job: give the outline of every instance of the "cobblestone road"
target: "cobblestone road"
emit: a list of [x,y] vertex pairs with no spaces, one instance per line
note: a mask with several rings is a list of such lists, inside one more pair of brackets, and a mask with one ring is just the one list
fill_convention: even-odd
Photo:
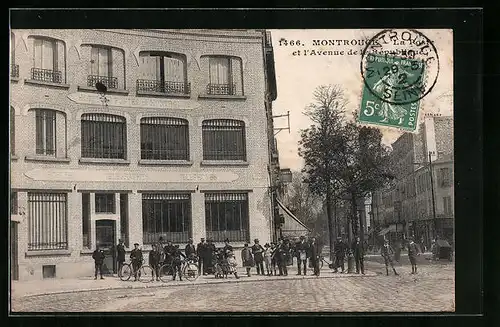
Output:
[[293,312],[304,311],[343,312],[365,311],[454,311],[454,264],[421,267],[418,275],[411,275],[409,266],[398,267],[401,276],[388,275],[384,274],[370,277],[356,277],[290,280],[275,280],[225,284],[191,285],[150,289],[127,289],[35,296],[12,300],[12,311],[62,312],[111,311],[117,312],[130,311],[206,311],[210,312],[219,311],[233,312],[238,311],[288,311]]

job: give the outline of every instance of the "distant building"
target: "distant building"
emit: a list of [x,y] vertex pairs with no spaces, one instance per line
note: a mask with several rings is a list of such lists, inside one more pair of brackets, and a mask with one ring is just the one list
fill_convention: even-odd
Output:
[[[110,251],[104,268],[111,273],[116,271],[112,248],[121,237],[129,251],[137,241],[146,252],[160,238],[184,245],[191,236],[197,243],[201,237],[213,239],[219,247],[227,237],[236,248],[258,237],[263,244],[275,238],[277,220],[272,211],[272,186],[277,184],[275,173],[268,168],[279,169],[272,124],[272,102],[277,97],[273,54],[270,33],[263,30],[49,30],[11,30],[10,86],[11,252],[12,278],[25,280],[58,277],[65,278],[91,275],[93,268],[91,255],[97,244]],[[95,90],[98,82],[107,87],[105,98]]]
[[[414,236],[419,242],[422,238],[428,246],[436,233],[440,237],[453,241],[454,237],[454,210],[453,173],[453,118],[449,116],[426,116],[417,134],[405,133],[392,144],[391,161],[396,177],[391,186],[385,189],[375,192],[372,210],[375,224],[379,227],[379,234],[394,241],[408,236]],[[429,158],[432,166],[433,187],[431,187],[429,164]],[[434,191],[434,203],[436,215],[434,222],[434,216],[432,198],[432,191]]]

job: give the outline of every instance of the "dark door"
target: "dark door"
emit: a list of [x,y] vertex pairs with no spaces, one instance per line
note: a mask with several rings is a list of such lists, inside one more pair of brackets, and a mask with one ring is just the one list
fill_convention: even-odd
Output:
[[16,222],[11,221],[10,226],[11,224],[11,245],[10,243],[11,251],[11,278],[14,280],[18,280],[19,278],[18,253],[18,223]]
[[103,266],[103,274],[110,275],[116,272],[116,266],[115,253],[114,249],[115,241],[116,225],[114,220],[96,220],[96,242],[99,246],[105,253],[105,258]]

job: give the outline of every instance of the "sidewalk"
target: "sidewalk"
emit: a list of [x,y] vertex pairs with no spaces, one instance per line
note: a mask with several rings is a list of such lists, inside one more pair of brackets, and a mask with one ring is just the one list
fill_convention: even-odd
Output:
[[[103,280],[98,279],[96,280],[92,277],[86,277],[70,279],[51,279],[27,281],[12,281],[11,297],[16,298],[52,294],[70,293],[118,289],[136,289],[183,286],[212,284],[223,283],[242,283],[262,281],[290,280],[324,278],[353,278],[372,277],[377,275],[375,272],[365,271],[365,275],[357,274],[339,274],[333,273],[329,268],[322,268],[320,277],[314,276],[311,271],[308,276],[300,276],[296,275],[296,269],[289,269],[289,276],[265,276],[253,275],[247,278],[245,269],[239,268],[238,275],[242,277],[238,280],[233,275],[229,275],[227,279],[215,279],[214,275],[203,276],[199,276],[197,280],[192,282],[187,280],[179,281],[178,280],[165,282],[157,281],[147,283],[139,281],[121,281],[116,275],[112,276],[108,276]],[[252,269],[252,273],[255,273],[255,269]]]

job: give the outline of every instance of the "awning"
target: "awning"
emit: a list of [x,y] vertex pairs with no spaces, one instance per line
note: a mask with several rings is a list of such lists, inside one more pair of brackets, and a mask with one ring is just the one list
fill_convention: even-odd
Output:
[[[295,225],[300,225],[296,227],[302,228],[307,231],[309,232],[312,230],[303,223],[296,217],[293,214],[285,205],[278,200],[276,200],[285,217],[285,226],[290,224],[291,223]],[[292,230],[297,230],[297,228],[289,228]],[[284,231],[287,228],[283,228]]]
[[382,236],[390,232],[396,232],[396,225],[397,227],[397,231],[399,232],[403,232],[403,225],[401,224],[395,225],[397,224],[390,224],[389,227],[382,229],[379,233],[380,236]]

